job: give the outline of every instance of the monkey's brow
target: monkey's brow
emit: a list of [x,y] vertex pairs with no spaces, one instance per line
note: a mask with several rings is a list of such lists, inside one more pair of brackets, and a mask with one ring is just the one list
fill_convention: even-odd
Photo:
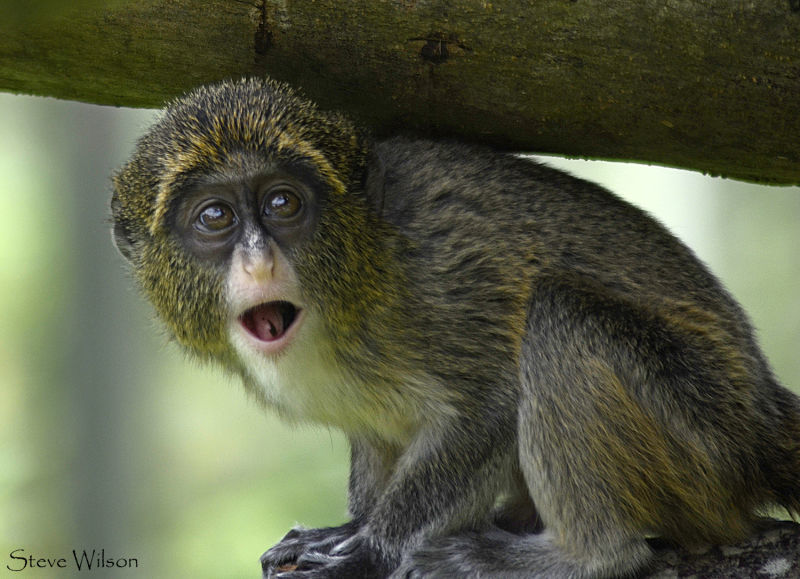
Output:
[[224,166],[204,173],[200,175],[194,185],[232,185],[253,180],[261,176],[280,171],[283,168],[279,162],[265,158],[252,158],[248,159],[237,159],[226,162]]

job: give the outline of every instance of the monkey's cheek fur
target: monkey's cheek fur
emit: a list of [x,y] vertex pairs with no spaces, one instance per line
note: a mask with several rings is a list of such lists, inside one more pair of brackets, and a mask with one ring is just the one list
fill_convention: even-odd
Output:
[[233,323],[232,331],[233,337],[240,347],[265,355],[272,356],[279,354],[288,348],[298,334],[305,318],[305,310],[288,301],[271,301],[250,307],[237,316]]

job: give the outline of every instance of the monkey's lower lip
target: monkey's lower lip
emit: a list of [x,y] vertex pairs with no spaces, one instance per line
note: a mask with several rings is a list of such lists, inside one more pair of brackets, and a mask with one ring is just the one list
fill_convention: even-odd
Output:
[[274,301],[257,305],[246,310],[239,318],[240,322],[250,335],[263,342],[275,342],[281,340],[298,317],[300,310],[292,303],[285,301]]

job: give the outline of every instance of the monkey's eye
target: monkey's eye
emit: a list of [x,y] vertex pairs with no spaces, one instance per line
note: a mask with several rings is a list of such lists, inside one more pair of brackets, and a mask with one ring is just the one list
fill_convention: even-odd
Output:
[[195,225],[200,231],[211,233],[215,233],[223,231],[235,225],[238,221],[236,216],[231,207],[222,203],[213,203],[202,208],[195,221]]
[[263,213],[267,218],[288,219],[294,218],[301,212],[303,205],[301,197],[292,189],[286,186],[280,186],[268,192],[264,199],[263,208]]

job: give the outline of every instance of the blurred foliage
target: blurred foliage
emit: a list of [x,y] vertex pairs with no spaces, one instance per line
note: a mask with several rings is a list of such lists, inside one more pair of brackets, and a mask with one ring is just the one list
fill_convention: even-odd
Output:
[[[248,400],[235,380],[186,360],[167,339],[136,292],[112,246],[108,230],[109,174],[124,160],[153,113],[0,94],[0,197],[3,214],[0,236],[0,566],[4,569],[14,548],[38,557],[71,556],[71,550],[105,548],[108,556],[139,558],[138,571],[92,572],[93,577],[210,578],[258,577],[258,555],[296,523],[331,526],[344,520],[348,450],[340,434],[321,429],[292,430]],[[781,380],[800,387],[800,359],[796,356],[800,327],[800,227],[800,190],[759,187],[661,168],[552,159],[547,161],[606,184],[658,216],[697,251],[749,310]]]

